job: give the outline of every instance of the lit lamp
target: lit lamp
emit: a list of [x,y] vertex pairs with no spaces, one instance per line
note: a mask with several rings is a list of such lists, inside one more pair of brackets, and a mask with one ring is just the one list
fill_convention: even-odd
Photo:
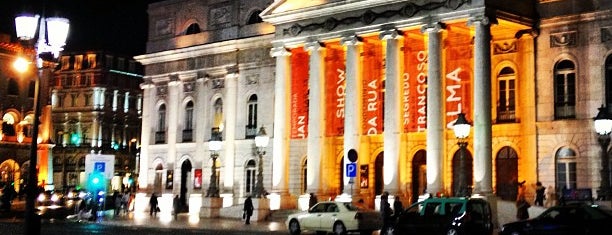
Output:
[[24,229],[24,234],[40,234],[40,219],[35,213],[35,202],[38,190],[37,187],[38,180],[37,175],[37,147],[40,112],[40,102],[39,98],[40,88],[40,81],[42,74],[43,62],[39,55],[46,53],[52,53],[54,58],[58,56],[64,45],[67,37],[69,26],[69,21],[64,18],[46,18],[31,14],[29,15],[21,15],[15,18],[16,33],[18,38],[28,46],[33,46],[32,42],[36,36],[36,30],[39,29],[38,37],[38,41],[35,46],[36,54],[36,64],[39,74],[36,78],[35,82],[34,97],[34,118],[32,130],[32,137],[30,155],[30,161],[28,178]]
[[265,150],[268,145],[269,141],[269,137],[266,132],[264,127],[262,126],[259,130],[258,134],[255,138],[255,144],[257,148],[257,152],[259,160],[258,167],[257,181],[254,189],[254,193],[253,197],[260,198],[265,196],[265,190],[263,186],[263,155],[265,155]]
[[208,144],[209,150],[211,153],[212,163],[211,170],[210,183],[209,188],[207,193],[207,197],[219,197],[219,188],[217,184],[216,167],[216,161],[219,155],[219,151],[221,150],[222,144],[221,137],[220,133],[216,132],[218,133],[213,133],[212,137]]
[[457,139],[457,143],[460,148],[459,173],[458,181],[455,194],[455,196],[463,197],[468,196],[469,192],[467,186],[467,169],[466,153],[466,148],[468,143],[467,139],[469,135],[471,126],[465,117],[465,113],[459,113],[457,119],[454,124],[453,127],[454,134]]
[[598,193],[598,199],[606,200],[610,199],[610,195],[609,164],[608,156],[607,152],[610,141],[610,133],[612,130],[612,119],[611,115],[607,112],[607,108],[602,105],[599,109],[598,115],[594,118],[594,126],[595,130],[599,136],[598,140],[601,148],[601,164],[602,168],[600,172],[601,181],[600,184],[600,188]]

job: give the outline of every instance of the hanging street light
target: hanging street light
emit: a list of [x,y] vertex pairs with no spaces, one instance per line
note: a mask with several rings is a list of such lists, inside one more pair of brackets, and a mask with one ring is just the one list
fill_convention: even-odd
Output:
[[457,119],[454,124],[453,127],[454,134],[457,139],[457,143],[460,149],[459,174],[458,181],[455,188],[456,192],[454,194],[459,197],[465,197],[469,195],[467,182],[467,173],[466,148],[468,143],[467,139],[469,135],[471,127],[470,123],[467,120],[464,113],[459,113]]
[[597,194],[598,195],[598,199],[605,200],[611,199],[610,184],[610,175],[608,153],[608,148],[610,141],[610,134],[612,131],[612,117],[607,110],[607,108],[602,105],[599,109],[597,115],[594,119],[594,126],[595,130],[599,136],[598,139],[601,149],[601,166],[602,168],[600,172],[601,181],[600,182],[600,187]]
[[[32,235],[36,235],[40,234],[40,217],[35,212],[35,201],[38,193],[37,156],[37,144],[38,132],[40,121],[40,82],[42,74],[43,64],[42,54],[52,54],[55,59],[63,49],[68,33],[69,27],[69,23],[68,19],[55,17],[51,18],[40,17],[39,15],[23,14],[15,18],[16,35],[22,43],[29,48],[34,47],[36,54],[35,60],[38,73],[35,81],[34,94],[34,118],[32,130],[32,136],[28,179],[26,191],[26,205],[24,229],[24,234]],[[38,41],[35,46],[32,42],[38,36]],[[35,34],[38,28],[38,35]]]
[[265,128],[262,126],[259,130],[258,134],[255,138],[255,144],[257,148],[257,153],[259,160],[258,164],[258,168],[257,181],[254,189],[254,193],[253,198],[260,198],[265,197],[265,190],[263,186],[263,155],[265,155],[265,150],[268,145],[269,141],[269,137],[266,132]]

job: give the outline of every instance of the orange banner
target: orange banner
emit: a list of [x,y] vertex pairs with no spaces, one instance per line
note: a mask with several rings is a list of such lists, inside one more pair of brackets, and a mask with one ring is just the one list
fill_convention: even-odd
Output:
[[446,122],[447,128],[451,128],[459,113],[464,112],[468,120],[472,120],[471,99],[472,101],[471,82],[473,63],[473,47],[471,44],[471,36],[461,30],[454,31],[452,25],[447,28],[448,33],[447,42],[449,46],[445,50],[446,58],[444,79],[445,85],[445,94]]
[[404,133],[413,132],[424,132],[426,129],[426,124],[427,86],[427,63],[428,57],[424,35],[417,30],[413,31],[409,31],[404,34],[404,65],[402,79],[402,120]]
[[307,137],[308,117],[308,96],[309,54],[302,48],[291,49],[290,68],[291,66],[291,138],[296,139],[304,139]]
[[325,79],[326,103],[325,101],[327,119],[326,128],[326,136],[342,136],[344,132],[344,116],[346,85],[345,78],[346,80],[345,73],[346,69],[345,64],[345,52],[341,45],[337,43],[326,44],[325,69]]
[[381,134],[383,130],[383,114],[384,110],[383,106],[384,96],[383,90],[384,64],[384,56],[382,50],[382,44],[380,40],[377,36],[375,37],[365,38],[363,42],[363,70],[362,83],[363,89],[362,94],[363,100],[362,102],[363,106],[362,110],[363,116],[363,135],[372,135]]

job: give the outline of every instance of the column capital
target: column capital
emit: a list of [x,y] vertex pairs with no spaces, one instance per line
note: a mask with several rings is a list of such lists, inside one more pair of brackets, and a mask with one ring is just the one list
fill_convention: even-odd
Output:
[[394,28],[392,29],[388,29],[381,32],[379,36],[381,40],[394,40],[399,39],[403,36],[400,31]]
[[341,44],[344,45],[351,45],[353,46],[358,45],[362,43],[362,38],[356,35],[352,35],[350,36],[346,36],[341,38]]
[[307,51],[316,51],[325,49],[325,44],[321,42],[314,40],[312,41],[306,42],[304,46]]
[[270,51],[270,56],[275,57],[279,57],[290,56],[291,54],[291,53],[287,48],[283,46],[278,46],[280,47],[273,47]]
[[429,23],[422,26],[421,31],[422,33],[429,32],[440,32],[440,31],[445,29],[446,28],[446,24],[442,22],[431,22],[433,23]]
[[470,26],[477,24],[486,25],[495,24],[497,23],[497,19],[493,17],[491,17],[484,15],[472,15],[472,16],[468,18],[467,25]]

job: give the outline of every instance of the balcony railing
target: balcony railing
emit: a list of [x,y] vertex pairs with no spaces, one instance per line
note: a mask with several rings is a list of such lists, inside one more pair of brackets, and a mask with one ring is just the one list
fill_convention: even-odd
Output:
[[166,142],[166,132],[164,131],[159,131],[155,133],[155,144],[162,144]]
[[515,110],[501,110],[503,111],[498,111],[497,116],[497,122],[500,123],[508,123],[515,122],[516,120]]
[[185,142],[192,142],[193,140],[193,130],[191,129],[185,129],[187,130],[183,130],[183,136],[182,141]]
[[257,134],[257,129],[256,125],[247,125],[245,128],[245,138],[248,139],[254,139]]

